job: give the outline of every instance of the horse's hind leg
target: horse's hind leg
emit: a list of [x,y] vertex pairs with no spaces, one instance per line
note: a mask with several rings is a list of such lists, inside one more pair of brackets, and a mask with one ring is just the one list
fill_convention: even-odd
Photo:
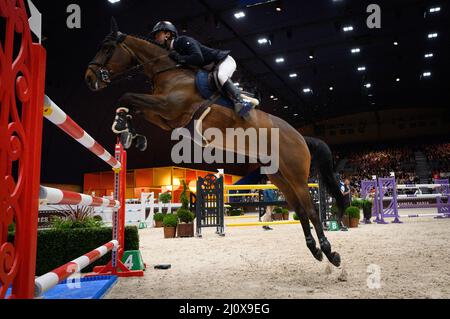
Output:
[[322,261],[323,259],[323,255],[320,249],[316,245],[316,241],[312,235],[309,221],[304,209],[300,202],[297,198],[296,194],[289,185],[280,173],[279,171],[277,174],[269,175],[271,182],[275,184],[285,197],[291,209],[295,211],[299,217],[301,223],[305,238],[307,246],[313,255],[317,260]]
[[292,136],[291,134],[290,138],[284,138],[281,144],[279,162],[279,169],[286,182],[295,193],[300,206],[304,211],[299,212],[299,216],[306,214],[313,225],[316,231],[318,237],[321,250],[327,257],[330,262],[337,267],[340,265],[340,258],[339,254],[331,251],[331,245],[324,234],[323,227],[320,221],[319,214],[315,209],[309,192],[308,181],[310,166],[310,154],[307,146],[301,136]]
[[340,255],[336,252],[332,252],[331,245],[325,235],[322,224],[320,220],[319,215],[314,206],[311,199],[308,186],[298,187],[296,192],[298,197],[300,198],[300,202],[306,207],[306,212],[308,216],[316,231],[318,237],[321,250],[326,255],[328,259],[334,266],[339,267],[340,265]]

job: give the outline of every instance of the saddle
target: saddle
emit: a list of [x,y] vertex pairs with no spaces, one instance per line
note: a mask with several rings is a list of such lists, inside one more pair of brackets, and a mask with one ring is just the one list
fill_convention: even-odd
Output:
[[[204,67],[201,69],[195,69],[196,73],[195,82],[198,92],[206,101],[202,103],[195,105],[178,119],[171,121],[165,121],[167,125],[173,129],[181,127],[188,127],[190,130],[194,121],[200,119],[209,111],[209,107],[214,104],[220,105],[234,110],[234,102],[222,91],[220,83],[218,79],[218,64],[213,63]],[[242,98],[256,106],[259,105],[259,101],[246,92],[242,92],[246,94],[241,94]]]

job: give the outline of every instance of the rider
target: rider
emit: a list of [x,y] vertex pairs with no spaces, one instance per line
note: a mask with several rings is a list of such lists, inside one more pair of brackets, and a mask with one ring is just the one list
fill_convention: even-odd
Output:
[[[250,117],[248,113],[254,106],[242,98],[240,90],[232,82],[231,77],[236,69],[236,61],[229,55],[230,51],[226,51],[210,48],[203,45],[193,38],[186,36],[179,36],[176,28],[170,21],[160,21],[154,27],[151,34],[154,41],[170,50],[169,56],[177,63],[190,65],[198,67],[203,67],[211,63],[218,64],[218,79],[223,89],[234,103],[236,113],[246,120]],[[116,116],[112,128],[113,132],[117,134],[128,131],[134,136],[136,133],[132,128],[131,122],[132,116],[127,108],[121,106],[116,112]]]
[[240,89],[235,86],[231,78],[236,69],[236,61],[229,55],[230,51],[226,51],[210,48],[203,45],[193,38],[186,36],[179,36],[176,28],[170,21],[160,21],[155,25],[151,34],[153,39],[159,44],[164,46],[171,51],[169,55],[174,61],[180,64],[185,64],[199,67],[203,67],[212,63],[218,64],[218,79],[223,89],[232,100],[235,106],[235,111],[241,115],[245,119],[252,108],[251,103],[244,101],[241,95]]

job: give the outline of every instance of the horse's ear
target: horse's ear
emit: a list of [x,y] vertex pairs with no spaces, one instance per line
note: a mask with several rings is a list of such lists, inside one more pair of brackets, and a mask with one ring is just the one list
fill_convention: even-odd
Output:
[[117,22],[113,16],[111,19],[111,32],[113,35],[113,36],[117,37],[119,30]]

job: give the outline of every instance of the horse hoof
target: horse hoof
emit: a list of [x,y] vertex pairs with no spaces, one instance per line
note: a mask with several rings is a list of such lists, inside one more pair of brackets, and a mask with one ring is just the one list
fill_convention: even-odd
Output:
[[147,138],[145,136],[141,135],[137,135],[136,138],[136,147],[138,150],[143,152],[144,151],[147,149]]
[[314,256],[318,261],[322,261],[323,259],[323,254],[321,250],[319,248],[316,253],[315,252]]
[[335,267],[339,267],[341,263],[341,259],[339,253],[335,252],[334,251],[331,255],[331,258],[329,260]]
[[129,132],[124,132],[120,134],[120,141],[123,146],[125,149],[129,149],[131,146],[133,139],[133,137],[131,133]]

